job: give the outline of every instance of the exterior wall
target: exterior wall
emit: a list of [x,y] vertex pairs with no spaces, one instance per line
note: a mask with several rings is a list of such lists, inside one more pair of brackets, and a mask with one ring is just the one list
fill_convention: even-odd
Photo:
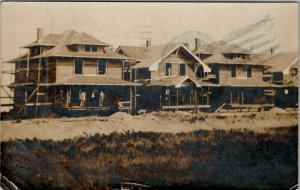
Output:
[[49,83],[53,83],[56,82],[56,60],[54,59],[48,59],[48,81]]
[[97,75],[97,60],[84,60],[83,63],[84,64],[83,69],[83,74],[86,75]]
[[[63,79],[70,76],[74,75],[75,66],[74,59],[57,59],[56,68],[56,81]],[[106,73],[105,75],[113,78],[122,79],[122,63],[121,61],[113,60],[107,60],[106,63]],[[98,60],[94,59],[83,59],[83,71],[82,75],[99,76],[97,72],[98,72]]]
[[23,69],[26,69],[26,61],[21,61],[23,62],[19,62],[15,63],[15,68],[18,72],[15,73],[15,83],[25,83],[26,81],[26,70]]
[[114,78],[121,79],[122,79],[122,61],[120,60],[107,60],[107,66],[106,70],[107,76]]
[[56,81],[58,81],[71,76],[74,74],[74,60],[72,59],[57,59],[56,66]]
[[261,66],[252,66],[252,77],[248,79],[246,73],[248,72],[244,69],[245,65],[237,65],[236,76],[236,78],[232,77],[231,76],[231,65],[221,65],[220,63],[219,68],[219,76],[216,77],[219,79],[219,84],[227,85],[228,83],[232,84],[236,84],[234,83],[237,82],[240,84],[241,80],[244,80],[256,82],[262,82],[263,80],[263,67]]
[[154,79],[159,79],[165,77],[166,77],[166,63],[172,63],[171,76],[178,76],[180,75],[179,70],[179,65],[181,64],[185,64],[186,66],[186,75],[192,76],[196,76],[190,65],[191,65],[191,62],[181,55],[176,56],[173,54],[172,54],[169,56],[163,61],[159,64],[157,71],[152,71],[151,74],[151,78]]

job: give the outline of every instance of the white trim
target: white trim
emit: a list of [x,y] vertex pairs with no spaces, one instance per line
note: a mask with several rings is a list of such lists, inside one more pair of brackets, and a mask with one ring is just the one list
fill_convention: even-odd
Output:
[[289,73],[291,66],[295,65],[293,64],[298,64],[298,56],[294,61],[290,62],[292,63],[290,64],[283,70],[283,74],[285,75],[289,75]]
[[204,63],[194,54],[185,46],[183,44],[179,44],[177,45],[172,49],[164,55],[162,56],[164,57],[160,58],[156,61],[149,67],[149,71],[157,71],[159,63],[161,62],[171,54],[177,49],[181,47],[183,48],[199,62],[197,63],[199,63],[203,66],[204,72],[211,72],[211,69]]
[[203,86],[196,81],[191,78],[192,77],[186,76],[185,78],[175,85],[175,88],[180,88],[181,86],[180,85],[185,81],[188,79],[189,79],[193,82],[194,82],[197,88],[201,87]]

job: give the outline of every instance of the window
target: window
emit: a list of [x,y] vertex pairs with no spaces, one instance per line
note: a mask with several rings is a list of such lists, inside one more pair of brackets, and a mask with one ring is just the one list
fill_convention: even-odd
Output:
[[166,76],[171,76],[172,64],[170,63],[166,63]]
[[102,59],[101,58],[98,62],[98,75],[102,75],[106,74],[106,60]]
[[39,55],[40,49],[40,47],[32,47],[30,50],[30,54],[31,56],[38,55]]
[[85,51],[88,52],[92,51],[91,50],[91,46],[90,45],[86,45],[85,47]]
[[83,60],[80,58],[76,58],[75,61],[75,74],[82,74],[83,66]]
[[85,51],[88,52],[92,52],[90,51],[94,52],[97,52],[97,46],[87,45],[85,45]]
[[253,67],[249,66],[247,68],[247,78],[252,78],[252,68]]
[[205,76],[204,69],[202,65],[200,65],[197,70],[196,75],[198,78],[204,78]]
[[292,68],[290,72],[290,75],[293,77],[297,76],[298,72],[298,69],[296,68]]
[[97,52],[97,46],[92,46],[92,52]]
[[69,50],[74,52],[78,52],[78,46],[76,45],[70,45],[69,48]]
[[180,64],[179,69],[179,75],[181,76],[185,76],[186,74],[186,65],[184,64]]
[[47,59],[43,58],[42,58],[41,62],[42,68],[47,68]]
[[236,65],[231,65],[231,76],[232,78],[236,78]]

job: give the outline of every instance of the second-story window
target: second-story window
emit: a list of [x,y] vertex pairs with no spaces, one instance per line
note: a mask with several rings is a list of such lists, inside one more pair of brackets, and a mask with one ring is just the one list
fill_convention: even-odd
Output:
[[237,68],[236,70],[236,65],[231,65],[231,76],[232,78],[236,78],[236,74]]
[[180,64],[179,69],[179,75],[181,76],[185,76],[186,74],[186,65],[184,64]]
[[75,74],[82,74],[83,68],[83,60],[80,58],[76,58],[75,61]]
[[98,75],[105,75],[106,73],[106,60],[100,59],[98,62]]
[[166,76],[171,76],[172,64],[170,63],[166,63]]
[[247,78],[252,78],[252,67],[251,66],[247,66]]

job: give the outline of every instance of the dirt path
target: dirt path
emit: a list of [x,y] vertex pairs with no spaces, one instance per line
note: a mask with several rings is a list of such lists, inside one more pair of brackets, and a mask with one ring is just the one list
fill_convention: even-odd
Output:
[[30,138],[60,140],[99,133],[104,134],[109,134],[113,132],[140,131],[149,132],[163,132],[174,133],[187,132],[202,129],[208,130],[217,129],[223,129],[227,130],[234,129],[249,129],[258,132],[267,132],[269,128],[284,127],[298,125],[298,115],[296,111],[290,112],[277,108],[267,112],[243,113],[234,113],[212,114],[202,113],[196,114],[192,114],[185,112],[154,112],[136,116],[131,116],[125,113],[118,112],[109,117],[85,117],[79,118],[39,119],[23,120],[17,124],[15,121],[1,121],[1,141],[6,141],[10,139],[23,139]]

